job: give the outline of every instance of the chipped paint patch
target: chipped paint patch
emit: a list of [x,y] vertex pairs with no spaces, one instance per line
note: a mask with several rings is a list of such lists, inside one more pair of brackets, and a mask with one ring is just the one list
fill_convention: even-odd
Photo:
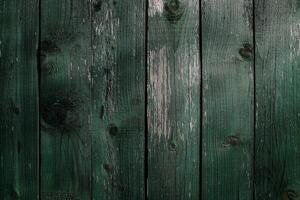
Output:
[[163,0],[150,0],[149,3],[149,16],[152,17],[156,15],[161,15],[163,13],[164,9],[164,4]]
[[153,103],[153,109],[148,111],[148,115],[152,121],[150,121],[150,125],[153,133],[158,134],[159,138],[164,137],[168,138],[170,134],[170,121],[168,120],[168,116],[170,100],[171,92],[169,72],[167,62],[167,52],[166,47],[164,47],[157,51],[151,50],[149,53],[149,73],[150,77],[149,94],[149,101]]
[[290,27],[290,34],[291,38],[295,41],[294,42],[290,44],[290,49],[293,51],[290,51],[290,60],[293,60],[295,55],[298,56],[300,55],[300,32],[299,34],[300,30],[300,24],[298,23],[293,23]]

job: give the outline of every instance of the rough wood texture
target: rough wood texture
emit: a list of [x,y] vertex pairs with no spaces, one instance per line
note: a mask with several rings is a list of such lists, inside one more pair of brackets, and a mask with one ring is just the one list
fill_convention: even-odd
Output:
[[[48,0],[0,0],[0,199],[7,200],[23,199],[28,200],[40,199],[45,200],[67,199],[78,200],[188,200],[230,200],[234,199],[251,200],[295,200],[300,198],[300,137],[297,132],[300,128],[300,35],[300,0],[147,0]],[[145,143],[149,145],[145,153]],[[144,92],[147,85],[147,98]],[[148,132],[145,136],[146,124]],[[148,28],[146,21],[148,15]]]
[[36,52],[37,48],[38,16],[38,0],[32,0],[21,1],[13,0],[2,0],[0,3],[0,178],[0,199],[4,200],[19,199],[37,199],[38,192],[37,181],[37,173],[38,125],[38,98],[37,94],[38,86],[38,80]]
[[83,200],[91,198],[90,190],[91,164],[91,148],[90,141],[91,137],[90,124],[90,112],[91,108],[90,95],[91,75],[90,71],[92,54],[91,52],[90,5],[89,1],[83,0],[43,0],[41,4],[41,59],[41,94],[40,92],[41,121],[41,191],[43,199],[56,199],[60,198],[69,199],[78,199]]
[[295,0],[255,0],[255,4],[256,68],[256,88],[257,102],[256,106],[257,110],[256,132],[255,167],[255,199],[274,199],[294,200],[298,199],[300,194],[300,148],[300,137],[299,133],[300,125],[300,95],[299,91],[300,85],[300,73],[299,69],[300,59],[300,49],[299,45],[300,39],[300,8],[299,1]]
[[199,41],[199,1],[195,0],[184,0],[180,1],[176,0],[165,1],[161,0],[149,0],[148,57],[148,104],[147,108],[148,121],[149,161],[148,196],[150,200],[155,200],[162,199],[166,200],[187,199],[199,199],[199,176],[200,104],[200,74]]
[[92,167],[93,169],[93,199],[98,200],[122,199],[135,200],[144,199],[145,194],[144,173],[144,162],[145,96],[145,7],[145,1],[128,0],[124,1],[107,0],[105,1],[98,0],[93,2],[92,17],[92,32],[93,54],[92,81],[92,102],[93,106],[92,113],[93,153]]
[[202,181],[203,199],[226,200],[239,199],[252,200],[252,167],[253,115],[253,55],[252,50],[253,46],[252,35],[252,5],[250,0],[205,0],[202,4],[202,31],[203,71],[203,132],[202,171],[203,176]]

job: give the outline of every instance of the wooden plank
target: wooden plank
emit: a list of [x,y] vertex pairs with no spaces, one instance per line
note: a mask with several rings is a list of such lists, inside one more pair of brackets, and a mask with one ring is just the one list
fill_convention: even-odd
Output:
[[37,199],[38,191],[37,183],[38,133],[38,80],[36,52],[37,52],[38,20],[38,0],[16,1],[18,0],[4,0],[0,2],[0,94],[0,185],[0,199],[6,200],[15,199]]
[[92,57],[91,48],[91,31],[90,10],[91,4],[85,0],[43,0],[41,3],[41,68],[41,92],[40,96],[41,118],[41,187],[42,199],[80,199],[82,200],[91,198],[90,188],[91,164],[91,152],[90,112],[91,108],[90,95],[90,70]]
[[256,58],[256,86],[257,96],[256,113],[257,117],[256,126],[255,173],[255,199],[298,199],[300,194],[300,148],[300,136],[298,132],[300,128],[300,116],[299,112],[300,108],[300,95],[299,91],[300,83],[300,73],[299,69],[300,57],[300,49],[299,45],[300,39],[300,8],[299,1],[295,0],[255,0]]
[[149,133],[148,137],[149,147],[148,196],[150,200],[167,199],[173,200],[180,199],[199,199],[199,168],[200,124],[200,74],[199,41],[199,0],[173,0],[169,1],[157,0],[149,0],[149,7],[148,14],[149,18],[148,39],[148,104],[147,108],[148,112],[148,129]]
[[202,181],[202,199],[224,200],[239,199],[252,199],[252,167],[253,123],[253,111],[254,107],[253,100],[253,57],[252,4],[250,0],[204,0],[202,6],[202,25],[203,79],[203,144],[202,158],[203,167],[202,172],[203,176]]
[[93,1],[92,20],[93,59],[92,76],[92,101],[93,105],[92,114],[93,150],[92,166],[93,170],[93,199],[109,200],[112,199],[137,200],[144,199],[145,194],[144,173],[144,160],[145,96],[145,1],[128,0],[124,1]]

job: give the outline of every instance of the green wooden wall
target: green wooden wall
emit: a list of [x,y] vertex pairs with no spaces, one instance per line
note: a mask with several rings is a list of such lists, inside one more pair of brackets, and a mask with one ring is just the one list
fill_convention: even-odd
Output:
[[0,200],[189,200],[295,200],[300,199],[300,65],[300,4],[298,0],[25,0],[0,0]]

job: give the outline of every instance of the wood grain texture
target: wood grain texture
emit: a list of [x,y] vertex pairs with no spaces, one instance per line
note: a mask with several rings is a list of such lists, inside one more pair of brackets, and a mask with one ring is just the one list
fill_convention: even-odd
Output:
[[109,200],[120,199],[137,200],[144,199],[145,194],[144,173],[144,164],[145,104],[145,11],[146,13],[145,1],[128,0],[124,1],[109,0],[103,1],[98,0],[93,2],[92,17],[92,34],[93,54],[92,81],[92,106],[93,157],[92,161],[93,175],[93,199],[98,200]]
[[248,200],[252,199],[252,167],[253,115],[253,74],[252,5],[250,0],[206,0],[202,2],[202,31],[203,71],[203,123],[202,180],[203,199],[208,200],[224,200],[241,199]]
[[41,87],[40,99],[41,115],[41,187],[42,199],[78,199],[83,200],[91,198],[90,188],[91,189],[90,179],[91,175],[91,133],[90,129],[91,125],[90,119],[91,105],[90,91],[91,83],[91,75],[90,71],[92,58],[91,45],[91,29],[90,12],[91,4],[85,0],[43,0],[41,3],[41,56]]
[[149,18],[148,37],[148,84],[147,88],[148,100],[147,110],[148,122],[149,161],[148,172],[148,197],[150,200],[167,199],[173,200],[180,199],[199,199],[199,178],[200,114],[200,74],[199,41],[199,2],[195,0],[184,0],[180,1],[176,0],[165,1],[161,0],[149,0],[149,7],[148,14]]
[[0,102],[0,199],[4,200],[19,199],[37,199],[38,192],[37,181],[38,117],[38,80],[36,52],[37,51],[38,13],[38,0],[19,1],[15,0],[4,0],[0,2]]
[[281,199],[298,199],[300,194],[300,159],[299,155],[300,137],[299,133],[300,123],[300,95],[299,91],[300,85],[300,73],[299,69],[300,57],[300,49],[299,45],[300,39],[300,8],[299,1],[295,0],[263,0],[261,1],[255,0],[255,8],[256,64],[256,92],[257,98],[256,111],[257,119],[256,123],[255,176],[255,199],[270,199],[274,200]]

